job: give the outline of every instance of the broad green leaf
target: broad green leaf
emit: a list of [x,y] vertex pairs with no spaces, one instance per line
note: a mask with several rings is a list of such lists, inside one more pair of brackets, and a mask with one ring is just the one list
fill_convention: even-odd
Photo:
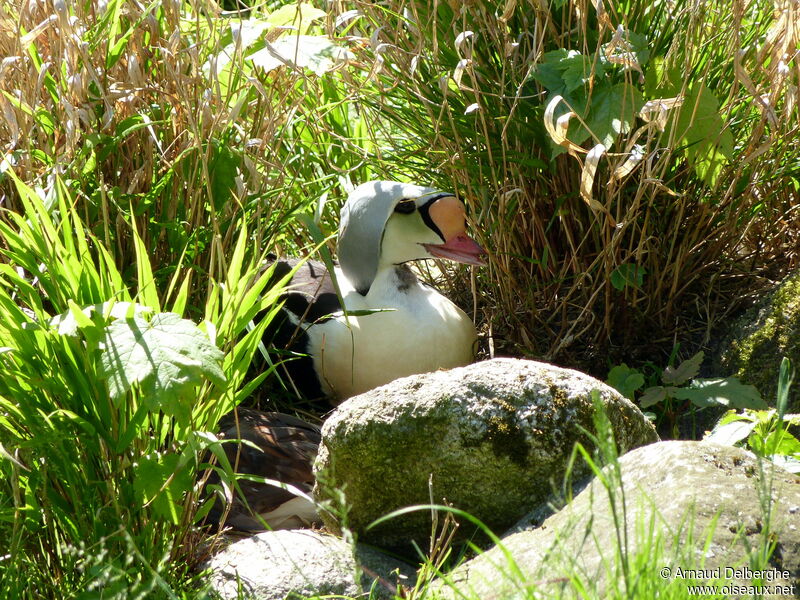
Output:
[[780,364],[776,405],[778,413],[778,418],[782,420],[789,402],[789,392],[794,375],[790,359],[784,356]]
[[344,62],[353,58],[352,54],[344,48],[338,46],[325,36],[292,35],[282,37],[273,43],[266,43],[265,47],[247,57],[254,64],[268,72],[282,66],[287,66],[300,69],[309,69],[319,76],[331,70]]
[[43,108],[37,108],[35,120],[37,125],[43,129],[47,136],[52,136],[55,131],[57,121],[52,113]]
[[650,46],[647,37],[632,31],[627,31],[627,39],[631,46],[633,51],[637,56],[638,61],[641,66],[645,66],[649,59],[650,53]]
[[77,329],[84,329],[94,327],[96,327],[96,325],[87,314],[83,312],[81,308],[76,303],[71,300],[68,300],[69,311],[68,314]]
[[226,378],[220,367],[224,355],[193,322],[185,320],[175,313],[160,313],[147,320],[140,315],[134,315],[125,319],[118,319],[108,326],[104,340],[101,361],[101,372],[108,380],[109,393],[114,400],[122,397],[135,382],[139,384],[145,400],[154,409],[161,409],[168,413],[175,414],[185,408],[179,402],[191,395],[195,386],[203,382],[206,378],[217,384],[223,384]]
[[[625,31],[624,38],[628,44],[627,49],[617,47],[615,54],[622,52],[631,52],[635,54],[636,60],[640,66],[644,67],[650,57],[650,51],[647,38],[643,35],[630,31]],[[609,44],[604,44],[600,56],[600,60],[605,64],[612,64],[606,56],[607,49],[609,48]]]
[[720,418],[715,427],[719,427],[737,421],[748,421],[756,423],[757,419],[752,416],[752,411],[748,410],[745,410],[740,413],[733,409],[730,409]]
[[770,456],[777,455],[794,456],[800,459],[800,440],[782,428],[778,429],[771,428],[765,433],[756,429],[749,438],[748,442],[753,451],[762,456]]
[[141,114],[135,114],[120,121],[115,128],[115,136],[121,141],[125,139],[129,134],[147,125],[147,123]]
[[681,71],[678,67],[666,68],[664,59],[654,58],[645,76],[645,90],[649,98],[668,98],[680,95],[684,97],[683,103],[669,120],[662,137],[662,144],[675,148],[683,149],[688,160],[699,176],[710,186],[714,185],[721,171],[733,156],[734,142],[731,131],[725,128],[725,122],[720,114],[718,98],[699,78],[687,88]]
[[694,379],[690,387],[684,388],[675,388],[674,398],[688,400],[698,407],[704,407],[716,405],[727,406],[740,409],[749,408],[765,409],[767,406],[754,386],[741,384],[735,377],[727,378],[701,379]]
[[736,421],[723,424],[717,424],[711,432],[705,437],[703,441],[712,442],[732,446],[740,442],[748,437],[756,426],[756,422],[740,421]]
[[610,282],[614,288],[621,291],[628,287],[640,288],[643,283],[646,272],[646,268],[635,264],[626,263],[619,266],[610,274]]
[[78,314],[73,313],[72,306],[70,311],[55,316],[48,321],[50,328],[55,329],[59,335],[76,336],[81,327],[95,324],[91,320],[95,312],[101,313],[107,319],[123,319],[132,314],[144,314],[153,313],[152,309],[135,303],[125,302],[115,302],[111,301],[87,306],[79,310],[87,320],[79,322]]
[[778,454],[780,455],[774,455],[769,457],[775,464],[787,471],[794,474],[800,474],[800,459]]
[[[231,20],[229,34],[219,43],[224,44],[223,49],[204,64],[203,73],[210,74],[213,66],[216,74],[216,79],[222,87],[223,94],[227,94],[231,80],[236,75],[232,72],[237,68],[232,62],[237,53],[246,52],[250,47],[255,45],[254,51],[264,45],[261,39],[264,34],[275,29],[275,24],[259,19],[252,18],[245,20]],[[225,43],[226,39],[231,43]]]
[[307,33],[313,21],[323,19],[327,16],[326,12],[320,9],[314,7],[309,3],[297,3],[295,4],[288,4],[272,12],[267,18],[270,25],[274,27],[290,27],[298,33],[303,34]]
[[603,67],[601,63],[593,63],[592,57],[587,57],[580,54],[563,60],[559,66],[563,68],[562,76],[565,88],[568,93],[583,87],[588,84],[593,77],[600,78],[603,74]]
[[[551,93],[568,97],[570,93],[584,86],[589,80],[592,74],[592,58],[583,55],[575,50],[558,49],[544,54],[540,62],[530,76],[537,81]],[[595,75],[599,76],[603,74],[602,67],[598,62]]]
[[709,186],[713,186],[722,169],[733,156],[733,136],[730,130],[725,129],[725,123],[720,113],[718,98],[701,82],[688,90],[684,101],[673,123],[666,128],[665,135],[667,140],[674,134],[675,146],[685,148],[686,156],[698,174]]
[[640,399],[639,402],[641,408],[647,408],[665,400],[667,396],[667,389],[662,386],[653,386],[655,387],[648,388]]
[[156,515],[174,524],[180,523],[182,512],[182,500],[185,493],[189,491],[193,483],[190,470],[179,466],[180,455],[171,453],[161,455],[154,453],[140,459],[134,466],[134,488],[142,504],[150,504]]
[[107,148],[100,154],[101,158],[106,158],[110,153],[118,151],[118,145],[125,141],[127,137],[139,130],[156,126],[171,122],[166,119],[145,119],[142,114],[137,114],[123,120],[116,126],[114,137],[106,136],[108,139],[106,143]]
[[210,186],[213,204],[219,210],[226,210],[236,187],[236,179],[237,171],[241,164],[241,157],[225,144],[215,142],[211,145],[208,169],[210,176]]
[[247,20],[232,20],[230,26],[233,43],[227,46],[221,54],[220,58],[229,60],[234,53],[237,46],[243,50],[245,50],[255,43],[266,32],[276,26],[274,24],[260,19],[251,18]]
[[644,385],[645,381],[644,375],[636,369],[632,369],[623,363],[612,368],[609,373],[606,383],[614,388],[627,398],[633,401],[635,391],[639,389]]
[[641,94],[638,90],[628,83],[620,83],[613,85],[596,85],[591,100],[585,119],[587,126],[597,140],[609,149],[621,133],[628,133],[632,127],[638,112],[644,104]]
[[[547,89],[549,98],[556,94],[563,96],[566,102],[585,122],[585,128],[577,118],[570,126],[569,139],[575,143],[581,143],[587,138],[590,130],[598,142],[609,148],[621,133],[626,133],[631,130],[637,114],[644,102],[640,92],[632,85],[626,82],[613,84],[603,77],[605,73],[603,63],[573,50],[561,49],[544,54],[531,77]],[[590,94],[587,83],[595,81]],[[565,105],[560,112],[567,110]]]
[[692,357],[684,361],[676,368],[670,367],[666,367],[662,375],[662,383],[669,385],[683,385],[698,374],[701,365],[704,358],[704,353],[700,351]]
[[719,137],[719,141],[705,140],[687,149],[687,154],[698,176],[706,182],[710,187],[714,186],[723,169],[728,163],[732,155],[733,138],[730,130],[724,130]]
[[790,456],[794,456],[800,459],[800,440],[785,430],[774,430],[765,440],[765,447],[771,450],[775,454]]
[[[598,142],[610,149],[620,134],[631,131],[638,112],[643,104],[641,93],[634,87],[627,83],[612,84],[604,80],[596,80],[591,95],[587,95],[586,90],[582,87],[573,91],[571,95],[566,92],[562,95],[566,101],[555,109],[555,117],[558,118],[570,110],[579,116],[570,120],[567,136],[570,141],[576,144],[583,144],[591,135]],[[567,150],[560,145],[553,148],[552,156],[554,157]],[[554,93],[548,93],[548,101],[553,97]]]

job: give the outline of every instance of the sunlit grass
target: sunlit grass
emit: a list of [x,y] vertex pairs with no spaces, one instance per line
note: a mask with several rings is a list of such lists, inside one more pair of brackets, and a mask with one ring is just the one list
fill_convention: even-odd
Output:
[[[256,312],[275,308],[259,263],[266,252],[306,255],[335,230],[338,209],[350,186],[372,178],[412,180],[456,190],[466,199],[475,233],[490,251],[491,265],[471,279],[447,266],[433,275],[468,309],[475,303],[477,320],[496,350],[576,362],[622,342],[657,352],[678,337],[701,344],[735,299],[794,265],[797,257],[797,38],[786,5],[735,2],[730,10],[706,3],[628,2],[599,12],[591,3],[486,3],[466,11],[460,2],[414,2],[263,5],[244,12],[227,12],[211,1],[18,2],[0,6],[0,405],[0,538],[9,542],[0,559],[0,590],[10,598],[91,597],[189,597],[196,593],[190,574],[196,544],[201,458],[214,441],[203,433],[253,388],[246,371],[266,321],[248,334],[245,327]],[[665,133],[649,127],[621,132],[599,163],[590,202],[579,193],[585,155],[571,156],[556,148],[544,124],[548,90],[533,74],[552,50],[575,50],[593,64],[618,27],[645,36],[649,58],[638,57],[643,72],[608,66],[607,80],[636,90],[643,100],[683,94],[699,99],[702,82],[718,102],[709,138],[689,143],[678,129],[679,111],[668,112]],[[187,418],[133,388],[121,399],[112,397],[100,368],[102,334],[114,319],[108,314],[82,320],[83,308],[125,302],[191,319],[226,355],[220,364],[227,381],[196,383]],[[293,31],[328,36],[352,54],[348,63],[324,73],[254,64],[251,54]],[[693,149],[714,137],[728,154],[703,170]],[[610,173],[629,156],[635,142],[643,156],[630,173],[614,181]],[[81,335],[63,335],[47,324],[57,314],[74,317]],[[432,546],[428,574],[438,574],[448,549],[445,538]],[[237,46],[237,33],[262,24],[262,33]],[[605,80],[590,69],[586,78],[597,91]],[[433,594],[424,583],[413,593],[420,598]],[[596,142],[590,136],[576,142],[588,151]]]
[[[133,219],[153,260],[156,277],[164,284],[179,258],[202,276],[222,277],[227,257],[238,235],[236,225],[244,219],[250,224],[254,247],[295,253],[308,246],[308,234],[290,217],[299,212],[327,220],[337,211],[321,209],[327,194],[342,198],[349,184],[371,176],[370,155],[360,117],[341,78],[282,69],[265,72],[244,57],[259,47],[237,44],[234,32],[267,20],[271,8],[263,6],[244,15],[221,12],[213,2],[184,3],[156,2],[145,6],[121,0],[102,3],[54,4],[60,11],[48,4],[10,3],[1,10],[18,35],[0,37],[0,51],[4,57],[1,131],[10,142],[4,150],[2,171],[11,166],[20,177],[52,199],[54,173],[65,173],[77,209],[94,233],[112,249],[117,265],[123,269],[134,260],[128,225]],[[288,4],[269,39],[274,40],[293,24],[319,28],[319,18],[301,20],[297,9]],[[21,208],[8,178],[3,179],[4,207],[14,210]],[[195,281],[189,306],[197,311],[208,288]]]
[[[677,340],[688,355],[707,344],[711,330],[743,296],[796,265],[798,218],[794,200],[800,182],[796,174],[798,89],[797,40],[789,3],[736,2],[732,4],[673,2],[584,3],[483,3],[479,7],[450,1],[432,4],[401,2],[357,2],[366,18],[355,25],[365,36],[381,27],[366,54],[379,64],[372,87],[361,96],[389,135],[394,166],[413,174],[434,173],[442,186],[452,186],[463,194],[491,259],[491,268],[477,273],[479,317],[498,349],[585,367],[595,356],[642,355],[651,360],[668,356]],[[545,125],[546,107],[557,92],[580,114],[571,119],[567,137],[576,143],[572,156],[555,144]],[[644,102],[680,97],[684,107],[664,109],[662,127],[637,115]],[[583,167],[592,161],[586,153],[602,140],[606,146],[585,196],[581,189]],[[614,176],[614,171],[630,160],[631,171]],[[470,284],[461,277],[455,289],[468,290]],[[567,111],[562,102],[555,117]]]
[[[239,403],[247,369],[270,315],[249,334],[243,335],[256,312],[272,309],[281,287],[264,290],[271,272],[262,273],[255,258],[246,259],[247,229],[243,226],[220,291],[206,307],[206,319],[199,328],[179,318],[185,309],[190,269],[177,264],[171,300],[161,300],[144,246],[135,234],[137,287],[129,290],[103,242],[86,232],[65,188],[57,181],[58,220],[53,218],[33,190],[16,182],[29,219],[13,214],[0,227],[5,244],[2,253],[16,265],[0,264],[0,370],[0,449],[3,453],[0,522],[8,552],[0,564],[0,587],[20,598],[65,597],[82,590],[105,588],[110,597],[125,597],[129,593],[170,597],[182,590],[193,566],[198,520],[211,505],[200,503],[198,478],[207,449],[221,459],[219,445],[211,435],[220,416]],[[197,338],[187,347],[171,350],[179,356],[175,378],[149,373],[148,363],[133,364],[133,357],[115,355],[114,349],[125,344],[126,329],[152,354],[191,335]],[[171,343],[169,320],[179,327]],[[152,367],[170,368],[168,359]],[[224,359],[215,342],[227,352]]]
[[[313,249],[305,224],[292,218],[301,213],[324,223],[333,211],[317,203],[329,191],[340,195],[360,166],[347,164],[350,129],[345,88],[299,71],[262,72],[236,54],[224,73],[206,67],[232,43],[231,27],[242,21],[219,13],[212,3],[194,5],[166,2],[147,6],[115,0],[106,4],[50,5],[21,3],[2,6],[2,19],[18,24],[0,37],[4,57],[0,128],[9,143],[3,150],[0,178],[3,259],[0,280],[0,354],[1,533],[9,543],[0,565],[0,590],[14,598],[64,597],[100,593],[105,597],[180,597],[196,594],[191,572],[197,559],[198,521],[210,505],[200,501],[201,474],[210,449],[229,476],[230,468],[210,435],[220,416],[242,400],[255,383],[245,380],[249,364],[269,317],[247,334],[247,325],[257,312],[272,310],[279,288],[264,294],[270,272],[262,273],[260,263],[268,251],[304,253]],[[107,330],[141,310],[168,311],[193,319],[224,352],[224,381],[199,381],[169,398],[135,384],[120,397],[106,386]],[[68,336],[48,324],[57,314],[77,321],[76,333]],[[337,161],[342,162],[342,182],[330,173]],[[135,301],[128,315],[110,310]],[[101,307],[86,317],[82,309],[93,304]]]

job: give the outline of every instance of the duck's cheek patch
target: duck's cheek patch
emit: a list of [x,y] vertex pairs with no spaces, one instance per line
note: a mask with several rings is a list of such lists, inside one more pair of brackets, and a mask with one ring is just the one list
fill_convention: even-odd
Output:
[[466,232],[466,214],[463,204],[457,199],[453,195],[438,199],[429,206],[429,214],[431,219],[441,233],[446,242]]

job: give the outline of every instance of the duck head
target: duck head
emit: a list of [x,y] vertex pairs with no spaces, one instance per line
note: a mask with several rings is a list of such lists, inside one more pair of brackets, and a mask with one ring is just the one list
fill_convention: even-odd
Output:
[[464,206],[452,193],[442,192],[432,188],[390,181],[372,181],[362,184],[353,190],[341,212],[338,255],[341,268],[347,278],[363,296],[367,293],[379,269],[416,260],[442,258],[474,265],[483,265],[485,251],[466,234],[466,215]]

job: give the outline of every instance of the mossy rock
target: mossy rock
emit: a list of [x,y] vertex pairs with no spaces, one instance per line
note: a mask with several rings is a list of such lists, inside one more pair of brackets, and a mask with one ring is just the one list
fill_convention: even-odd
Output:
[[[348,510],[346,526],[356,532],[360,541],[404,553],[411,551],[411,541],[427,549],[431,532],[431,511],[423,510],[370,527],[374,520],[406,506],[449,503],[477,517],[495,532],[502,532],[544,501],[562,484],[575,442],[591,447],[586,431],[593,431],[593,390],[599,393],[622,451],[657,440],[654,428],[636,407],[609,386],[583,373],[531,361],[512,359],[496,359],[460,368],[404,378],[346,401],[327,419],[322,431],[322,442],[315,467],[318,483],[314,493],[322,500],[336,500],[336,490],[343,490]],[[337,519],[322,513],[327,526],[337,532],[341,526]],[[473,532],[465,521],[458,532],[461,541]]]
[[744,568],[753,566],[749,559],[767,539],[774,549],[764,569],[770,578],[763,584],[773,591],[758,598],[797,598],[800,570],[800,477],[759,460],[745,449],[704,442],[668,441],[633,450],[619,460],[620,480],[615,480],[614,470],[607,468],[605,478],[595,478],[569,505],[540,523],[538,519],[526,520],[502,539],[502,544],[461,565],[431,587],[436,598],[531,598],[528,586],[535,586],[537,597],[610,597],[653,598],[659,590],[663,597],[685,597],[688,581],[675,569],[700,570],[700,585],[716,579],[711,572],[719,572],[718,586],[751,586],[759,584]]
[[[717,370],[723,374],[736,376],[744,383],[755,385],[769,404],[774,407],[780,363],[783,357],[788,357],[794,366],[800,365],[800,271],[786,278],[777,288],[767,295],[756,305],[735,321],[728,331],[715,360]],[[800,386],[795,385],[790,392],[790,412],[798,412],[800,408]]]

